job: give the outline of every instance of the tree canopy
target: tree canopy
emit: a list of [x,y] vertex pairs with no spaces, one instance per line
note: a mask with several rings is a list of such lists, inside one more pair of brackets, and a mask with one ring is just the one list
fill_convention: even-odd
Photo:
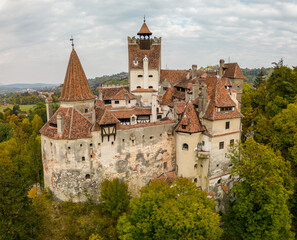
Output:
[[280,153],[276,153],[268,147],[255,142],[252,138],[248,138],[244,144],[237,149],[234,149],[231,157],[233,165],[232,172],[240,177],[240,181],[231,189],[235,195],[235,199],[231,204],[225,216],[225,233],[228,237],[225,239],[261,239],[265,240],[288,239],[294,239],[294,235],[291,230],[292,217],[288,206],[289,196],[293,194],[294,182],[290,170],[290,163],[283,158]]
[[164,182],[158,181],[153,181],[147,186],[141,189],[141,196],[133,199],[130,203],[131,214],[125,214],[119,218],[117,227],[120,239],[211,239],[215,240],[220,238],[222,230],[219,226],[219,222],[220,218],[218,214],[214,212],[214,201],[206,197],[206,193],[196,188],[195,184],[189,180],[184,178],[179,178],[170,185]]

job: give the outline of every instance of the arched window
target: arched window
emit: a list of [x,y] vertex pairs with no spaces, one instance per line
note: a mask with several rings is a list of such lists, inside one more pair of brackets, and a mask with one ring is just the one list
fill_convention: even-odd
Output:
[[195,164],[194,167],[196,170],[198,168],[198,164]]
[[197,183],[197,178],[195,178],[194,181],[194,183]]
[[86,174],[85,177],[85,179],[90,179],[90,174]]
[[141,88],[141,86],[137,86],[137,88]]
[[154,86],[149,86],[150,89],[154,88],[152,87]]
[[188,150],[188,144],[184,143],[182,149],[184,150]]

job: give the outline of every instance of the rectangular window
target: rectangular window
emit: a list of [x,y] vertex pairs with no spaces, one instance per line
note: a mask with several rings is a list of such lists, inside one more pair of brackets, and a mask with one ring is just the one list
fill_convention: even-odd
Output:
[[111,100],[104,100],[104,104],[111,104]]
[[168,87],[163,87],[163,91],[166,91]]
[[230,142],[230,146],[233,146],[234,144],[234,139],[231,139]]
[[164,162],[163,164],[163,168],[166,169],[167,169],[167,162]]
[[138,77],[143,77],[143,75],[138,75]]
[[219,149],[224,149],[224,142],[220,142],[219,145]]
[[225,129],[229,129],[230,127],[230,122],[226,122]]
[[117,100],[116,99],[115,104],[119,104],[119,101]]

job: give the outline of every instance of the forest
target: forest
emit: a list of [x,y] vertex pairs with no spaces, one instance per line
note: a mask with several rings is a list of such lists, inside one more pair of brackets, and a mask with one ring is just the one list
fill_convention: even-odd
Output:
[[142,189],[139,196],[131,198],[126,184],[116,179],[111,181],[105,180],[102,184],[102,193],[99,200],[101,204],[95,204],[91,200],[85,203],[75,204],[71,202],[55,202],[50,192],[43,188],[43,172],[39,130],[46,121],[45,103],[37,102],[36,107],[21,115],[19,107],[5,109],[0,115],[0,239],[93,239],[214,239],[234,240],[243,239],[296,239],[297,223],[297,96],[297,68],[291,68],[278,64],[271,71],[270,76],[266,71],[259,69],[252,83],[245,83],[242,98],[242,139],[229,150],[229,157],[233,165],[232,174],[239,177],[240,181],[230,191],[227,209],[225,213],[214,211],[214,201],[187,179],[179,178],[170,185],[164,182],[153,181]]

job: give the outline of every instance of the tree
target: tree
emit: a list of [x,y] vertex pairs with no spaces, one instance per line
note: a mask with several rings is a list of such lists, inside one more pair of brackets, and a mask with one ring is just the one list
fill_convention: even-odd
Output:
[[32,122],[32,127],[36,134],[39,134],[39,131],[43,125],[43,122],[40,116],[36,114],[35,114],[33,119]]
[[109,214],[113,217],[117,217],[122,213],[127,210],[129,204],[130,198],[130,196],[128,192],[128,186],[126,183],[120,182],[118,178],[116,178],[110,181],[107,179],[104,180],[101,185],[101,196],[99,200],[102,201],[101,205],[104,212],[108,213]]
[[226,239],[261,239],[265,240],[284,239],[294,239],[294,234],[290,231],[292,222],[288,204],[289,197],[293,191],[293,179],[291,176],[290,163],[284,160],[280,153],[276,153],[271,149],[263,145],[256,143],[252,138],[248,138],[245,143],[237,149],[233,149],[233,154],[230,156],[233,163],[233,173],[239,176],[241,180],[231,189],[235,196],[235,200],[231,204],[224,218]]
[[6,143],[1,143],[0,150],[1,154],[0,155],[0,239],[37,239],[36,237],[41,226],[40,225],[39,216],[33,206],[31,200],[27,196],[28,184],[27,179],[23,177],[19,168],[10,157],[9,151],[7,151],[8,144]]
[[264,68],[262,67],[259,72],[257,76],[254,81],[253,86],[254,88],[258,88],[261,84],[265,82],[265,79]]
[[189,179],[181,178],[175,181],[170,185],[164,182],[158,181],[153,181],[147,186],[141,189],[141,196],[133,199],[130,203],[131,214],[125,214],[119,218],[117,227],[120,239],[197,239],[219,239],[223,230],[218,226],[220,217],[214,210],[215,202],[211,199],[207,198],[206,193],[197,188]]
[[13,134],[13,130],[12,129],[9,125],[10,124],[4,123],[0,123],[0,143],[7,140],[11,138]]

